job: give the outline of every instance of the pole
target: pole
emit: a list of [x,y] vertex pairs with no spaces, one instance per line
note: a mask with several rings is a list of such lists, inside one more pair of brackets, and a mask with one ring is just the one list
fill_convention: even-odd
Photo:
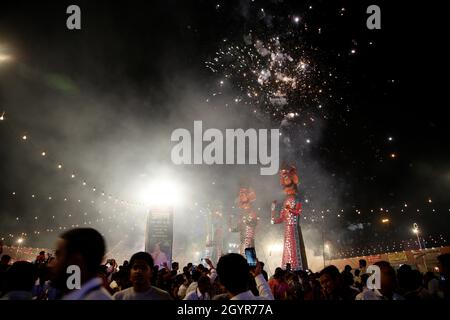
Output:
[[21,243],[22,242],[19,242],[16,253],[16,260],[20,259],[19,258],[19,254]]
[[419,236],[419,235],[418,231],[416,234],[418,243],[419,245],[419,249],[422,250],[422,247]]
[[419,244],[419,246],[420,250],[424,250],[423,254],[422,257],[423,255],[423,260],[424,266],[426,271],[428,271],[427,265],[426,262],[426,255],[425,248],[422,248],[422,245],[420,241],[419,234],[420,233],[417,233],[417,237]]
[[323,226],[322,228],[322,234],[323,250],[323,265],[324,269],[326,265],[325,254],[325,246],[324,233]]

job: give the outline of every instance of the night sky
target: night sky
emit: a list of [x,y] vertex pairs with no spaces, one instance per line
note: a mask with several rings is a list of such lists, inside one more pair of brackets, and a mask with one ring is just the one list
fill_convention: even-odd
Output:
[[[256,185],[262,223],[268,222],[270,201],[282,197],[277,176],[258,176],[259,168],[221,168],[217,166],[177,167],[170,163],[170,132],[177,127],[191,128],[194,120],[204,120],[209,127],[246,128],[282,128],[282,161],[294,163],[299,169],[306,227],[324,230],[328,239],[342,249],[414,238],[411,229],[414,221],[419,224],[424,237],[448,237],[450,210],[450,151],[447,103],[438,101],[438,93],[445,91],[434,72],[446,75],[440,58],[445,56],[439,41],[443,29],[438,18],[428,23],[425,18],[432,6],[394,6],[393,1],[221,1],[16,1],[0,4],[0,54],[10,54],[14,59],[0,63],[0,113],[4,113],[4,120],[0,122],[0,236],[8,245],[24,233],[29,246],[52,246],[61,226],[82,225],[87,221],[104,232],[111,247],[139,220],[139,209],[125,209],[99,204],[110,192],[120,200],[136,201],[133,190],[136,179],[151,177],[167,167],[190,188],[185,214],[192,215],[194,201],[206,205],[220,202],[226,215],[242,182]],[[305,72],[289,74],[301,77],[298,86],[287,90],[288,103],[278,108],[270,103],[268,89],[253,79],[243,78],[243,70],[263,68],[260,64],[237,66],[237,53],[250,54],[263,61],[255,48],[256,39],[268,44],[275,37],[279,37],[283,52],[306,63]],[[82,13],[82,30],[72,31],[66,29],[66,7],[78,3]],[[369,4],[380,5],[382,30],[368,30],[366,9]],[[390,224],[381,224],[381,218],[390,218]],[[259,92],[258,99],[250,96],[255,90]]]

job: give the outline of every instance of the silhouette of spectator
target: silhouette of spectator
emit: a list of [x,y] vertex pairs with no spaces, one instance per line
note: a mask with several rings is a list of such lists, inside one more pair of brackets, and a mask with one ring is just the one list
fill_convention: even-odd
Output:
[[[52,278],[52,285],[66,294],[62,299],[69,300],[112,300],[111,296],[103,286],[103,281],[97,274],[105,253],[105,241],[99,232],[91,228],[76,228],[63,233],[60,237],[55,254],[57,259],[52,268],[53,277]],[[67,280],[70,274],[67,274],[67,268],[72,265],[78,266],[80,270],[80,278],[81,288],[77,290],[70,290],[67,286]]]
[[438,261],[438,266],[441,277],[441,281],[440,286],[442,293],[443,298],[446,300],[450,300],[450,253],[445,253],[447,254],[442,254],[437,257]]
[[221,257],[217,265],[217,271],[220,281],[231,297],[231,300],[274,300],[272,293],[268,284],[265,280],[261,273],[261,266],[258,262],[253,274],[260,296],[255,296],[249,289],[249,285],[250,269],[245,258],[241,255],[236,253],[230,253]]
[[32,290],[37,279],[37,271],[36,267],[32,263],[24,261],[17,261],[7,270],[6,275],[6,288],[5,290],[6,294],[2,298],[2,300],[32,300]]
[[354,300],[358,292],[350,287],[343,281],[342,276],[336,266],[330,265],[325,268],[321,271],[319,275],[319,279],[322,290],[325,300]]

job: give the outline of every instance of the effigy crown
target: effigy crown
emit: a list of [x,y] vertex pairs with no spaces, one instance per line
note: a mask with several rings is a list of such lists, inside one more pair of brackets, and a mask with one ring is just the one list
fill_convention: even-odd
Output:
[[280,184],[283,185],[284,185],[283,179],[284,181],[285,177],[289,177],[294,184],[296,185],[299,183],[299,179],[297,174],[297,170],[295,166],[291,165],[292,166],[288,166],[281,169],[279,173],[280,177]]

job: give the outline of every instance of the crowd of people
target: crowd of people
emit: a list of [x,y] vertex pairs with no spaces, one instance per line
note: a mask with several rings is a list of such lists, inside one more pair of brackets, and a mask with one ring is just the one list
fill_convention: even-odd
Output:
[[[274,274],[269,277],[264,268],[264,263],[259,261],[255,267],[250,267],[243,255],[232,253],[221,256],[216,266],[210,259],[204,259],[205,265],[189,263],[180,270],[178,262],[160,267],[155,264],[151,254],[138,251],[120,265],[113,258],[103,262],[106,247],[104,239],[95,229],[87,228],[71,229],[61,235],[54,256],[42,251],[33,262],[17,261],[11,264],[11,257],[5,254],[0,258],[0,299],[7,300],[163,300],[303,300],[438,300],[442,299],[449,300],[450,254],[443,254],[438,257],[439,274],[428,272],[424,274],[408,265],[401,265],[396,271],[387,260],[374,263],[380,270],[380,288],[368,288],[367,283],[369,276],[366,272],[367,264],[365,260],[360,260],[358,270],[348,265],[341,272],[336,266],[331,265],[316,273],[307,270],[295,271],[291,270],[289,265],[275,270]],[[71,266],[77,266],[78,273],[69,272]]]

